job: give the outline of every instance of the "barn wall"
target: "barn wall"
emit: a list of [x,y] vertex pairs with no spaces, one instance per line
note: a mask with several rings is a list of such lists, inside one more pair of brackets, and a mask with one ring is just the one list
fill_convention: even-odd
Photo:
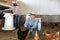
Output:
[[[23,11],[26,12],[27,15],[27,12],[31,11],[31,9],[32,9],[37,12],[38,15],[39,14],[39,15],[60,15],[60,0],[20,0],[21,2],[23,2],[25,6],[22,7],[25,8]],[[28,6],[27,8],[26,6]],[[18,0],[19,1],[19,0]],[[26,7],[26,8],[25,7]]]

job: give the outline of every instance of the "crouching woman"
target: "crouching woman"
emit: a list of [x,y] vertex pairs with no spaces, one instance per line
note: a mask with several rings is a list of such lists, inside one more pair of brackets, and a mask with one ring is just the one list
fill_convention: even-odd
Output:
[[39,20],[35,17],[36,15],[36,13],[32,12],[31,11],[30,16],[25,22],[24,27],[30,31],[30,37],[32,37],[32,30],[35,29],[33,30],[37,31],[38,21]]

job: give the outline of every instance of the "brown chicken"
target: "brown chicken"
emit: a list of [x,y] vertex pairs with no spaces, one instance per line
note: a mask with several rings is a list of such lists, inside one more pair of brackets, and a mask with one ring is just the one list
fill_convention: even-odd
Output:
[[46,31],[42,33],[44,34],[43,35],[48,39],[46,40],[59,40],[59,32],[58,32],[55,34],[51,34],[50,32]]
[[36,31],[34,38],[34,40],[39,40],[39,36],[37,32]]
[[53,34],[53,38],[56,40],[59,40],[59,32],[57,32],[54,36]]

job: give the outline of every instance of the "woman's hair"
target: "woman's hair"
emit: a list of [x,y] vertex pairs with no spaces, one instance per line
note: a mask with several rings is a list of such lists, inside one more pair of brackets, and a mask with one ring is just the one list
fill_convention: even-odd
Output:
[[13,5],[14,6],[18,6],[15,2]]

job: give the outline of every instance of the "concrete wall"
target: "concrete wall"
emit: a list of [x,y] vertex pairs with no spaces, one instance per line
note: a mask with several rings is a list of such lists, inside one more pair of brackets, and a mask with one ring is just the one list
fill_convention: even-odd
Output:
[[[22,1],[20,2],[24,3],[25,6],[21,7],[25,9],[23,11],[27,13],[28,12],[32,10],[37,12],[37,14],[42,15],[60,15],[60,0],[16,0],[18,1]],[[27,6],[27,7],[26,8],[26,6]]]

